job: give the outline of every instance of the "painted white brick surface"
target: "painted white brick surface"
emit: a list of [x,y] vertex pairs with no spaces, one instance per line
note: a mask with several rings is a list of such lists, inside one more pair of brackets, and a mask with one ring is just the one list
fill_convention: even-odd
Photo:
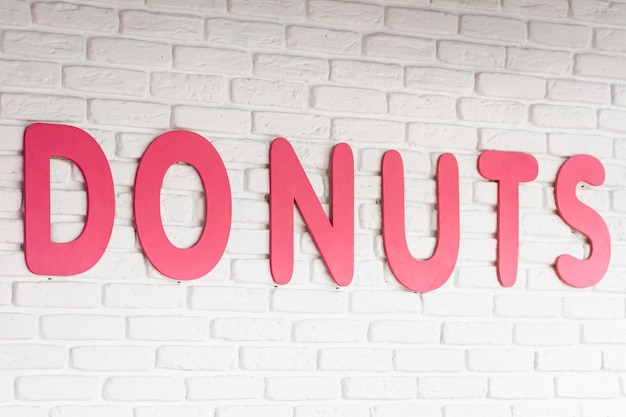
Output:
[[[622,0],[65,0],[0,0],[0,417],[6,417],[601,417],[626,416],[626,189],[626,3]],[[73,277],[37,276],[26,268],[23,251],[23,128],[37,121],[79,126],[94,137],[109,160],[115,184],[115,222],[112,238],[102,259],[89,271]],[[144,256],[133,225],[133,185],[141,154],[155,137],[173,129],[190,129],[211,141],[226,165],[233,197],[233,222],[225,255],[213,271],[198,280],[177,282],[159,274]],[[329,275],[300,215],[295,215],[295,273],[289,285],[275,286],[269,270],[269,145],[278,136],[291,142],[325,211],[331,204],[329,158],[334,143],[348,142],[355,158],[355,275],[352,285],[339,288]],[[461,253],[451,278],[438,290],[428,293],[409,292],[396,281],[386,260],[381,235],[381,160],[386,150],[399,150],[404,160],[407,239],[412,254],[428,259],[436,245],[436,161],[444,151],[455,154],[460,169]],[[597,156],[607,170],[604,186],[579,185],[578,198],[599,212],[610,228],[613,254],[606,278],[590,289],[566,286],[554,273],[555,258],[563,253],[583,258],[590,251],[585,237],[571,229],[556,213],[553,191],[555,177],[565,158],[582,153]],[[496,273],[496,185],[479,176],[476,159],[483,150],[523,151],[537,158],[539,178],[520,186],[518,282],[511,288],[500,287]],[[169,168],[162,185],[161,210],[166,235],[177,245],[193,246],[210,211],[197,171],[184,163]],[[84,179],[75,164],[56,158],[50,162],[52,239],[69,242],[80,234],[87,209]]]

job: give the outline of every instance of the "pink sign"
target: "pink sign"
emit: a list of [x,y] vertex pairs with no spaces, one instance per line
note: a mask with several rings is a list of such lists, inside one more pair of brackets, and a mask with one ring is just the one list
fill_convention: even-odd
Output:
[[[115,197],[110,169],[105,156],[95,140],[83,130],[69,126],[37,123],[26,128],[24,143],[25,235],[24,251],[27,265],[31,272],[41,275],[73,275],[82,273],[95,265],[106,249],[112,232]],[[231,227],[231,191],[225,166],[217,151],[206,139],[192,132],[179,130],[165,133],[152,142],[141,159],[135,181],[134,208],[137,233],[146,256],[155,268],[168,277],[179,280],[197,279],[211,271],[223,255]],[[330,160],[330,216],[326,215],[292,147],[285,138],[276,138],[270,147],[270,268],[274,281],[279,284],[287,284],[293,275],[294,206],[299,210],[333,280],[342,287],[351,284],[354,268],[354,163],[351,148],[343,143],[334,146]],[[460,240],[459,174],[456,159],[450,152],[441,155],[437,164],[437,243],[433,255],[428,260],[418,260],[411,255],[406,241],[403,162],[399,152],[387,151],[382,159],[382,233],[385,252],[391,271],[401,284],[410,290],[422,292],[436,290],[449,279],[457,262]],[[576,197],[576,186],[583,181],[598,187],[604,180],[604,169],[600,161],[589,155],[576,155],[566,161],[558,172],[554,188],[558,212],[564,222],[587,237],[591,250],[587,259],[577,259],[569,255],[560,255],[556,261],[556,272],[563,281],[575,287],[587,287],[596,284],[607,272],[611,249],[608,228],[598,213]],[[500,283],[507,288],[515,284],[518,266],[519,204],[518,190],[521,183],[533,181],[537,177],[538,163],[532,155],[516,152],[484,151],[478,159],[478,171],[484,177],[498,184],[497,211],[497,272]],[[194,167],[200,176],[206,195],[206,220],[200,239],[192,248],[178,248],[169,241],[163,227],[160,210],[160,193],[165,172],[176,162],[185,162]],[[86,182],[88,207],[84,230],[78,238],[68,243],[52,243],[50,232],[50,161],[52,157],[68,158],[81,169]]]

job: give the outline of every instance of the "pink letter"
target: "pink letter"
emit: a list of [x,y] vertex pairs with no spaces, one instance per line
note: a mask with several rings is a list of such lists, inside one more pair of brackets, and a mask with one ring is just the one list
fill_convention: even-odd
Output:
[[[115,210],[113,181],[106,157],[97,143],[87,132],[71,126],[37,123],[29,126],[26,130],[24,140],[24,188],[25,192],[24,215],[24,249],[26,262],[30,271],[36,274],[65,276],[79,274],[88,270],[98,262],[107,247],[112,231]],[[87,194],[87,211],[84,229],[78,238],[69,243],[56,243],[51,241],[50,204],[50,161],[52,157],[66,158],[74,162],[79,168],[84,176]]]
[[387,151],[382,160],[382,213],[383,219],[382,230],[384,247],[391,271],[401,284],[414,291],[423,292],[437,289],[447,281],[452,273],[457,260],[460,240],[459,219],[460,206],[459,199],[459,178],[457,162],[453,154],[447,153],[440,156],[437,166],[437,186],[438,234],[437,244],[431,259],[424,261],[416,260],[411,255],[406,241],[405,228],[403,162],[400,154],[395,151]]
[[591,249],[588,259],[580,260],[568,255],[560,255],[556,261],[556,271],[559,278],[571,286],[581,288],[592,286],[600,281],[608,269],[611,250],[609,231],[605,223],[598,213],[588,206],[580,202],[576,196],[576,187],[579,181],[584,181],[595,186],[599,186],[604,182],[605,176],[604,168],[600,161],[591,155],[577,155],[568,159],[561,167],[557,175],[555,187],[555,197],[557,209],[563,220],[571,227],[579,231],[588,237]]
[[[146,255],[154,267],[168,277],[179,280],[189,280],[196,279],[210,272],[220,259],[226,247],[231,225],[231,197],[229,181],[223,161],[213,146],[204,137],[188,131],[179,130],[165,133],[154,140],[144,153],[136,174],[134,204],[136,228],[142,246]],[[164,176],[170,165],[180,161],[193,165],[200,177],[206,194],[206,221],[200,239],[192,248],[183,249],[172,245],[163,229],[160,206],[160,193]]]
[[502,286],[507,287],[514,285],[517,274],[519,239],[519,200],[518,189],[519,183],[533,181],[538,173],[538,165],[536,159],[531,155],[517,152],[485,151],[478,157],[478,171],[484,178],[498,182],[497,219],[497,272],[499,280]]
[[349,285],[352,279],[354,264],[354,172],[352,151],[347,144],[340,143],[334,147],[331,159],[331,221],[327,218],[301,165],[289,142],[283,138],[276,138],[270,147],[270,267],[274,281],[279,284],[285,284],[290,281],[293,271],[293,252],[294,226],[293,205],[297,206],[332,277],[337,284],[343,286]]

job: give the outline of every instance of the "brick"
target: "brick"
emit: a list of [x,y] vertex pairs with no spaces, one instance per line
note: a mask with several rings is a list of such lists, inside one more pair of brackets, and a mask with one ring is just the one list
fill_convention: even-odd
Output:
[[613,103],[619,106],[623,106],[626,105],[626,86],[622,85],[614,85],[613,88]]
[[317,86],[312,89],[311,94],[311,106],[318,109],[345,112],[368,113],[385,113],[387,109],[386,96],[384,93],[376,90],[325,86]]
[[462,376],[456,375],[454,376],[427,376],[418,378],[419,384],[418,396],[422,398],[435,399],[485,398],[487,394],[488,390],[487,378],[472,376]]
[[220,74],[249,74],[252,69],[252,60],[250,55],[241,51],[235,50],[186,46],[180,45],[175,45],[173,51],[173,64],[174,68]]
[[548,2],[540,0],[504,0],[502,5],[503,10],[518,15],[542,16],[547,17],[566,17],[569,9],[568,0],[555,0]]
[[298,401],[311,400],[330,400],[340,398],[341,394],[341,389],[340,382],[337,378],[320,376],[292,376],[286,377],[278,376],[266,377],[265,397],[270,400]]
[[450,13],[430,10],[390,7],[386,9],[385,22],[385,26],[389,28],[401,31],[428,34],[456,35],[458,27],[458,16],[454,14]]
[[402,82],[402,71],[401,66],[394,64],[388,64],[358,61],[334,60],[330,64],[330,80],[346,84],[385,89],[400,86]]
[[272,300],[272,309],[276,311],[288,312],[311,313],[338,313],[346,310],[347,296],[344,292],[336,291],[314,290],[298,290],[278,289],[273,293]]
[[51,63],[28,61],[0,61],[0,83],[5,86],[22,87],[38,89],[55,89],[61,86],[61,66],[55,63]]
[[544,45],[573,48],[585,48],[589,46],[591,41],[592,35],[591,29],[585,26],[565,24],[559,24],[544,22],[530,22],[529,25],[530,34],[529,38],[533,42]]
[[537,345],[541,346],[552,345],[565,345],[576,344],[579,340],[579,329],[577,324],[561,322],[544,322],[542,323],[517,323],[515,326],[515,332],[514,343],[524,345]]
[[17,306],[24,307],[52,307],[81,308],[96,307],[100,305],[101,300],[100,289],[98,285],[93,283],[63,282],[23,282],[15,285],[15,302]]
[[316,367],[316,351],[310,348],[296,347],[241,347],[239,354],[239,359],[240,367],[245,370],[264,371],[273,371],[277,370],[284,371],[313,371]]
[[556,394],[558,397],[582,399],[585,398],[612,398],[619,395],[619,381],[617,377],[613,375],[571,375],[566,377],[560,376],[556,377]]
[[490,73],[479,73],[476,77],[476,90],[479,94],[484,95],[498,97],[505,97],[525,99],[540,99],[545,96],[546,86],[546,82],[543,78],[517,75],[512,74]]
[[177,345],[175,346],[162,346],[158,348],[157,353],[156,366],[159,368],[175,370],[196,371],[226,371],[236,369],[238,361],[238,353],[236,348],[223,346],[187,346]]
[[622,24],[626,23],[626,5],[615,2],[611,2],[603,0],[588,0],[584,1],[580,0],[573,0],[571,3],[571,13],[573,18],[585,21],[590,21],[614,24]]
[[204,310],[223,311],[260,312],[264,312],[268,310],[269,302],[269,291],[264,289],[246,288],[214,287],[216,286],[204,287],[196,286],[190,289],[191,293],[189,299],[190,305],[192,309]]
[[320,28],[296,26],[290,26],[286,30],[287,45],[289,49],[314,52],[325,54],[358,55],[360,50],[360,38],[359,34],[355,32],[334,30]]
[[457,345],[462,344],[475,345],[473,344],[498,345],[510,344],[512,340],[513,330],[511,325],[506,323],[491,323],[487,322],[481,323],[465,322],[448,322],[442,324],[442,342],[445,344],[452,344]]
[[502,123],[512,125],[518,125],[522,123],[526,120],[527,110],[525,105],[521,103],[512,101],[487,100],[468,98],[463,98],[458,100],[458,109],[459,115],[462,119],[479,122],[496,123]]
[[594,33],[594,45],[596,49],[613,52],[626,52],[626,48],[623,43],[626,42],[626,31],[624,30],[597,28]]
[[423,307],[423,315],[444,316],[488,316],[492,308],[491,301],[491,296],[474,294],[470,295],[460,294],[444,294],[428,293],[422,295]]
[[318,360],[320,370],[337,371],[359,371],[380,372],[389,371],[393,369],[391,350],[378,348],[373,349],[367,348],[326,348],[319,351]]
[[392,35],[384,33],[374,33],[376,34],[366,35],[363,39],[363,53],[367,56],[422,62],[434,62],[436,57],[436,41],[429,39]]
[[497,0],[474,0],[470,1],[462,0],[433,0],[433,3],[444,7],[457,8],[463,8],[481,10],[492,10],[492,11],[500,9],[500,2]]
[[105,32],[116,32],[119,25],[117,13],[114,9],[85,6],[59,2],[57,3],[41,3],[34,3],[32,10],[34,21],[40,25],[90,31]]
[[34,58],[47,58],[57,60],[80,60],[85,58],[85,42],[82,36],[55,33],[27,31],[12,31],[10,30],[3,33],[2,42],[2,51],[6,54]]
[[343,141],[353,140],[367,142],[382,142],[393,143],[402,142],[405,136],[403,123],[382,120],[366,119],[337,118],[332,120],[331,138]]
[[469,370],[479,372],[523,372],[532,371],[534,367],[534,356],[532,351],[519,349],[513,349],[499,348],[497,349],[471,349],[467,351],[467,366]]
[[602,357],[601,352],[589,350],[575,349],[571,347],[563,349],[540,350],[536,352],[535,365],[536,369],[542,371],[563,371],[567,372],[576,371],[590,371],[599,370],[602,364]]
[[506,52],[505,47],[480,44],[467,43],[463,42],[441,40],[438,43],[437,52],[437,56],[442,62],[455,65],[464,66],[492,68],[504,68],[506,59]]
[[147,4],[153,7],[167,9],[171,9],[189,11],[195,11],[205,13],[211,13],[226,12],[226,0],[188,0],[183,4],[176,0],[147,0]]
[[111,401],[182,401],[185,395],[183,383],[180,379],[166,376],[116,376],[106,380],[103,387],[103,394],[104,399]]
[[296,322],[293,328],[293,341],[298,342],[331,343],[342,343],[361,342],[366,340],[367,330],[367,324],[360,321],[353,320],[335,319],[309,319]]
[[548,148],[550,153],[560,156],[569,156],[582,153],[586,154],[590,154],[601,158],[610,156],[612,151],[612,141],[609,137],[594,135],[571,134],[561,133],[552,133],[548,135]]
[[172,125],[179,128],[199,130],[210,132],[237,133],[245,133],[250,131],[250,113],[244,110],[185,106],[175,106],[172,111]]
[[0,96],[0,116],[5,119],[30,120],[41,122],[52,122],[75,123],[84,121],[86,112],[86,101],[81,98],[57,96],[10,93],[2,93]]
[[8,283],[1,283],[0,286],[0,305],[3,306],[10,305],[12,301],[12,289],[10,284]]
[[395,369],[400,371],[415,372],[459,372],[464,370],[465,366],[465,357],[462,351],[458,350],[443,349],[439,348],[435,349],[421,349],[396,349],[394,353],[394,361]]
[[222,103],[225,99],[226,82],[221,76],[186,74],[176,73],[156,72],[151,75],[150,91],[153,96],[160,98],[187,101],[200,101],[206,103]]
[[231,317],[227,318],[220,318],[213,321],[211,327],[211,336],[215,338],[234,341],[281,341],[288,340],[291,331],[289,323],[283,319],[258,318],[236,317]]
[[34,375],[18,377],[15,382],[16,396],[17,400],[30,401],[92,401],[98,399],[99,382],[98,378],[93,376],[57,375],[40,376]]
[[372,407],[372,417],[393,417],[402,415],[407,416],[412,415],[424,417],[441,417],[441,407],[434,405],[403,403],[399,403],[397,404],[383,404]]
[[228,375],[224,376],[193,377],[186,379],[186,384],[187,390],[186,399],[191,400],[216,400],[231,399],[235,400],[256,399],[263,395],[264,386],[262,378],[251,376]]
[[412,399],[417,397],[417,383],[416,379],[411,377],[391,376],[354,376],[345,378],[343,382],[343,389],[344,397],[351,399],[377,399],[381,400],[404,399]]
[[470,416],[493,417],[510,417],[511,415],[510,408],[503,404],[459,404],[457,405],[445,405],[444,410],[446,417],[461,417]]
[[293,407],[289,406],[259,405],[230,405],[230,406],[217,407],[217,416],[222,417],[244,417],[252,415],[259,417],[293,417]]
[[594,109],[585,107],[547,105],[543,104],[537,104],[530,107],[530,118],[531,122],[538,126],[547,127],[575,128],[586,129],[591,129],[595,127],[596,123],[596,115]]
[[43,370],[44,369],[61,369],[66,367],[68,362],[68,353],[65,347],[55,345],[35,344],[5,344],[0,347],[0,369],[11,370],[18,369],[22,370],[29,369]]
[[294,417],[317,417],[323,415],[339,415],[347,417],[364,417],[369,415],[368,407],[364,405],[354,404],[326,404],[324,405],[304,405],[296,407]]
[[[604,369],[611,371],[623,371],[626,367],[626,362],[624,358],[622,347],[616,347],[612,348],[604,349],[602,352],[594,350],[595,351],[584,351],[589,354],[587,362],[589,367],[594,366],[593,369],[595,370],[600,368],[600,366]],[[595,359],[593,363],[591,358]]]
[[520,20],[499,17],[497,16],[471,15],[463,15],[460,21],[460,34],[471,38],[490,39],[499,41],[514,42],[524,42],[527,38],[527,34],[526,23]]
[[170,39],[174,40],[201,41],[203,34],[203,19],[196,17],[177,15],[152,13],[131,10],[121,12],[121,33],[136,36],[166,40]]
[[30,4],[21,0],[5,0],[0,6],[0,23],[8,25],[25,26],[29,25],[31,22]]
[[109,284],[104,287],[104,306],[123,308],[154,308],[163,309],[184,307],[185,303],[185,288],[178,285],[155,285],[133,284]]
[[144,96],[148,88],[148,74],[144,72],[131,70],[86,66],[68,66],[63,69],[63,78],[65,88],[78,91],[118,95]]
[[298,56],[292,56],[273,54],[256,54],[254,57],[254,74],[263,77],[312,81],[322,81],[328,79],[329,71],[329,65],[326,59],[321,58]]
[[79,406],[61,405],[50,409],[50,417],[83,417],[87,416],[92,417],[105,417],[109,415],[113,415],[123,417],[132,417],[132,408],[127,408],[115,406]]
[[234,103],[275,107],[300,108],[304,108],[307,98],[307,92],[305,86],[299,83],[295,83],[278,81],[271,81],[256,79],[234,79],[231,83],[231,98]]
[[407,88],[422,90],[431,90],[439,92],[443,91],[463,93],[471,91],[474,85],[474,76],[472,72],[455,70],[443,68],[427,67],[406,67],[405,72],[404,84]]
[[519,295],[501,295],[495,297],[495,306],[494,313],[499,316],[510,317],[559,317],[561,306],[559,298],[548,296],[539,296],[535,295],[531,296]]
[[585,323],[582,326],[582,341],[585,343],[625,343],[626,339],[626,335],[624,331],[626,327],[620,320],[598,320],[593,322]]
[[619,57],[598,55],[594,54],[578,54],[575,58],[575,68],[574,73],[578,75],[597,77],[603,78],[626,79],[626,74],[619,69],[624,65],[626,65],[626,59]]
[[2,151],[6,151],[10,153],[17,153],[22,152],[23,148],[23,136],[24,130],[23,126],[16,126],[0,125],[0,148]]
[[583,403],[580,410],[582,417],[592,417],[596,413],[600,412],[604,414],[608,417],[618,417],[624,410],[624,404],[619,400],[604,400],[602,401],[591,401],[587,403]]
[[228,5],[228,11],[235,15],[251,16],[260,17],[264,17],[282,21],[285,20],[301,20],[304,16],[304,6],[302,2],[297,0],[285,0],[278,2],[271,0],[229,0]]
[[122,339],[124,336],[124,323],[122,317],[99,315],[89,315],[85,314],[77,315],[71,315],[59,314],[57,315],[49,315],[41,317],[40,325],[41,335],[44,339],[63,340],[109,340]]
[[524,376],[516,375],[514,376],[498,376],[491,378],[489,385],[489,393],[491,398],[506,399],[545,399],[554,397],[554,381],[552,377],[546,376],[538,376],[532,375]]
[[[232,140],[225,139],[223,140],[216,140],[212,142],[218,152],[221,156],[225,163],[232,162],[244,162],[250,164],[266,164],[267,162],[269,151],[269,142],[254,140],[244,140],[240,139]],[[328,159],[326,159],[326,164],[328,163]]]
[[[12,220],[0,219],[0,236],[4,237],[3,242],[9,243],[22,244],[24,240],[24,230],[23,223],[17,220]],[[53,234],[53,239],[55,238]]]
[[547,97],[552,99],[565,101],[595,103],[610,103],[611,97],[611,92],[610,85],[580,81],[566,80],[550,80],[548,83]]
[[369,329],[369,340],[373,342],[392,343],[409,343],[413,344],[432,343],[438,343],[440,339],[440,328],[439,324],[435,322],[402,320],[379,320],[371,323]]
[[398,93],[391,93],[389,96],[389,114],[422,118],[447,119],[451,119],[456,115],[455,103],[452,98],[442,95],[430,95],[426,94],[420,95],[413,95]]
[[9,313],[0,314],[0,338],[4,340],[33,339],[37,336],[37,318],[34,316],[29,314]]
[[5,403],[12,400],[14,397],[14,386],[13,381],[3,377],[0,381],[0,402]]
[[129,317],[127,321],[128,323],[128,338],[134,340],[172,340],[201,341],[206,339],[208,335],[208,322],[205,317],[183,316],[157,316],[153,317],[147,316],[141,317]]
[[567,75],[572,73],[574,64],[572,55],[568,52],[512,47],[507,48],[506,68],[515,71],[545,74]]
[[90,60],[94,61],[121,64],[134,64],[144,66],[163,67],[170,66],[172,62],[172,46],[159,43],[131,39],[117,38],[91,38],[88,43],[87,50],[87,55]]
[[626,124],[623,119],[626,112],[606,109],[604,109],[599,111],[598,127],[605,130],[612,131],[622,132],[626,131]]
[[307,3],[307,18],[312,21],[333,25],[338,25],[342,27],[374,28],[382,26],[384,10],[382,6],[353,2],[339,3],[327,0],[315,0]]
[[147,371],[153,369],[154,365],[154,352],[152,348],[145,346],[79,346],[71,349],[71,366],[76,369],[86,371]]
[[169,128],[170,107],[162,104],[141,102],[112,100],[91,99],[89,103],[89,108],[88,117],[91,122],[101,124],[107,124],[121,126],[147,127],[154,128]]
[[139,5],[143,5],[144,2],[140,0],[130,0],[126,1],[122,0],[95,0],[91,2],[94,3],[118,4],[123,5],[135,5],[135,6]]
[[[512,407],[513,417],[567,417],[579,415],[579,405],[575,403],[556,402],[553,400],[549,402],[543,402],[540,400],[526,403],[514,404]],[[593,408],[597,411],[597,407]]]
[[309,139],[328,139],[330,134],[330,118],[324,116],[271,112],[254,112],[252,115],[252,132],[261,134],[268,135],[274,138],[283,136],[292,139],[300,138]]
[[48,409],[44,407],[15,406],[3,405],[1,410],[11,417],[48,417]]
[[356,313],[385,314],[402,313],[407,313],[411,314],[420,312],[422,307],[419,294],[406,291],[378,291],[360,290],[352,293],[350,301],[350,310]]
[[277,24],[260,22],[237,21],[224,19],[210,19],[206,21],[206,40],[213,44],[217,44],[272,49],[276,49],[281,48],[284,44],[285,35],[283,26]]

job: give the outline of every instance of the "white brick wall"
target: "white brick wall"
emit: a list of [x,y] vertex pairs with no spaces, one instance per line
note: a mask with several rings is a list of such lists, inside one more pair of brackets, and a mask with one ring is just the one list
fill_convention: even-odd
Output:
[[[0,416],[5,417],[335,417],[593,417],[626,415],[626,280],[626,169],[626,4],[619,0],[73,0],[0,0]],[[33,276],[23,263],[23,129],[34,121],[70,124],[92,133],[108,158],[115,182],[116,214],[112,240],[98,265],[78,277]],[[177,282],[161,276],[144,257],[133,229],[132,189],[139,158],[153,138],[172,129],[191,129],[211,141],[225,162],[233,195],[233,225],[224,257],[210,274],[196,281]],[[329,276],[301,219],[296,215],[294,279],[286,286],[275,287],[269,271],[268,144],[279,135],[290,140],[325,208],[329,202],[329,156],[334,142],[348,142],[355,156],[355,276],[351,286],[338,288]],[[408,242],[415,255],[426,259],[433,251],[436,233],[435,168],[438,155],[452,151],[459,161],[461,200],[461,248],[454,274],[442,288],[424,295],[408,291],[396,281],[386,263],[381,237],[380,172],[383,152],[395,148],[404,157]],[[610,227],[613,255],[608,274],[594,288],[574,289],[559,281],[554,271],[555,256],[566,253],[581,257],[586,253],[584,237],[570,229],[556,214],[553,193],[555,174],[566,157],[579,153],[593,154],[603,162],[608,176],[603,187],[579,187],[579,198],[599,212]],[[520,258],[518,280],[512,288],[501,288],[495,273],[496,186],[479,176],[475,163],[481,151],[490,149],[529,152],[539,161],[538,179],[520,186]],[[175,164],[164,178],[161,205],[167,235],[180,247],[195,243],[206,216],[202,185],[193,168]],[[83,178],[72,162],[51,161],[52,236],[61,242],[78,236],[86,209]]]

